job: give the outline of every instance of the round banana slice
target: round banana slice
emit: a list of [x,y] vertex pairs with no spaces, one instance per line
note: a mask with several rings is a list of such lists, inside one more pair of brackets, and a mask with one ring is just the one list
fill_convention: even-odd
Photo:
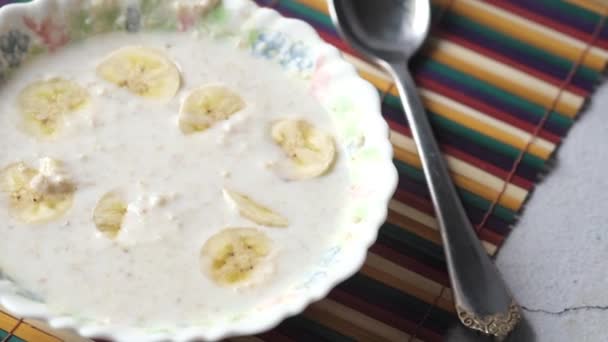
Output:
[[274,141],[285,153],[290,160],[290,163],[282,163],[278,164],[278,170],[280,175],[285,178],[292,180],[300,180],[313,178],[323,175],[332,165],[336,154],[336,150],[333,138],[329,135],[323,132],[305,120],[284,119],[274,123],[271,130],[271,134]]
[[18,98],[18,103],[22,117],[24,121],[26,130],[31,134],[38,137],[48,137],[53,135],[62,127],[64,116],[82,109],[89,101],[89,94],[83,87],[72,81],[60,78],[54,78],[48,80],[38,81],[31,84],[22,90]]
[[114,52],[104,59],[98,66],[96,70],[98,76],[107,81],[127,90],[132,93],[145,98],[164,100],[169,100],[174,96],[180,87],[181,79],[179,71],[177,67],[162,51],[150,48],[137,46],[129,46],[120,49]]
[[105,194],[99,201],[94,209],[93,220],[98,230],[102,233],[111,238],[115,238],[121,229],[124,218],[127,212],[127,204],[118,192],[113,191]]
[[187,96],[183,102],[180,110],[179,121],[179,127],[183,133],[188,134],[204,131],[212,126],[215,122],[226,120],[245,107],[245,103],[240,96],[231,90],[225,87],[216,85],[207,85],[192,90]]
[[260,282],[275,269],[269,259],[271,252],[272,242],[266,234],[254,228],[226,228],[209,238],[201,250],[201,262],[203,266],[203,271],[219,284],[227,286],[249,286]]
[[258,203],[249,197],[243,194],[226,189],[224,189],[225,197],[235,205],[241,216],[242,216],[258,224],[271,227],[287,227],[289,223],[288,219],[266,207]]
[[71,208],[75,187],[70,183],[65,180],[63,184],[56,181],[62,177],[49,175],[29,167],[25,163],[19,162],[8,166],[0,172],[0,185],[2,191],[9,194],[9,205],[12,212],[19,220],[28,223],[40,223],[47,222],[62,216]]

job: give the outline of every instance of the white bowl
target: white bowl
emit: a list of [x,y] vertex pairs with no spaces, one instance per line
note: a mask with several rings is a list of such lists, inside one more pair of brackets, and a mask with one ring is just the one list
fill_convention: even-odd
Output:
[[[206,35],[235,42],[235,48],[246,49],[256,56],[281,65],[289,76],[305,79],[312,93],[334,120],[338,133],[337,141],[346,148],[351,180],[350,197],[344,208],[351,219],[335,229],[336,234],[328,237],[330,246],[298,281],[269,301],[230,317],[218,317],[196,326],[183,325],[177,321],[173,327],[161,329],[143,326],[109,325],[81,316],[76,312],[65,315],[54,312],[35,294],[19,286],[0,270],[0,303],[15,315],[44,319],[54,328],[72,328],[85,337],[102,337],[128,342],[169,340],[184,341],[195,339],[216,340],[229,336],[256,334],[272,328],[287,317],[300,313],[309,304],[326,296],[333,287],[358,271],[365,259],[368,247],[375,241],[379,227],[386,218],[388,203],[397,185],[397,173],[392,161],[392,148],[388,138],[389,130],[381,115],[379,95],[374,87],[359,77],[354,67],[343,60],[338,50],[322,41],[311,26],[302,21],[284,18],[273,10],[259,7],[250,0],[225,0],[205,17],[192,16],[189,11],[177,11],[178,5],[189,6],[198,1],[102,0],[36,0],[30,3],[6,5],[0,9],[0,82],[10,82],[10,73],[28,58],[44,58],[43,54],[50,53],[73,41],[110,31],[180,30],[185,34]],[[103,11],[101,6],[108,6],[118,11]]]

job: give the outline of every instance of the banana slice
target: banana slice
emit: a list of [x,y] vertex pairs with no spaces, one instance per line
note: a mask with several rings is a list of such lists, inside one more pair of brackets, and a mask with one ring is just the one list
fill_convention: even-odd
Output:
[[[24,163],[20,162],[8,166],[0,172],[1,190],[9,195],[9,206],[14,215],[20,220],[27,223],[40,223],[47,222],[62,216],[71,208],[75,186],[58,173],[53,175],[45,173],[44,166],[39,170],[32,169]],[[42,159],[41,166],[47,163],[52,163],[59,167],[59,163],[50,159]]]
[[266,234],[254,228],[226,228],[208,239],[201,250],[201,261],[204,273],[208,274],[214,281],[221,285],[236,286],[249,286],[260,282],[275,269],[270,260],[272,242]]
[[113,191],[105,194],[98,202],[93,214],[93,220],[98,230],[110,238],[115,238],[121,229],[124,218],[127,212],[127,204],[118,192]]
[[26,130],[31,134],[38,137],[49,137],[54,135],[61,128],[65,116],[81,109],[89,102],[89,94],[83,87],[72,81],[61,78],[52,78],[52,79],[34,82],[22,90],[18,98],[18,103],[22,117],[24,121]]
[[231,90],[225,87],[217,85],[207,85],[195,89],[190,92],[183,102],[180,110],[179,121],[179,127],[183,133],[188,134],[204,131],[218,121],[227,120],[231,116],[245,107],[245,103],[240,96]]
[[277,145],[281,147],[290,160],[290,163],[278,163],[278,171],[281,176],[291,180],[300,180],[313,178],[323,175],[332,165],[336,154],[336,150],[333,138],[329,135],[321,131],[305,120],[300,120],[284,119],[273,124],[271,131],[272,138]]
[[224,189],[224,193],[227,199],[233,203],[243,217],[247,218],[258,224],[273,227],[287,227],[289,223],[288,219],[276,213],[270,209],[258,203],[246,195],[226,189]]
[[104,59],[98,66],[96,71],[98,76],[107,81],[127,90],[132,93],[145,98],[164,100],[169,100],[174,96],[180,87],[181,79],[179,71],[176,65],[162,52],[158,50],[150,48],[137,46],[129,46],[120,49],[114,52]]

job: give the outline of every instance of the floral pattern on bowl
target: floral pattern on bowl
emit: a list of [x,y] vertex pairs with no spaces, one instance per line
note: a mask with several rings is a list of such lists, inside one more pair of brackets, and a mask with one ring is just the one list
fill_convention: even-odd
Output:
[[388,203],[396,187],[397,174],[392,162],[392,150],[388,137],[388,126],[381,117],[379,96],[375,88],[359,77],[354,67],[341,58],[338,50],[322,42],[312,27],[302,21],[283,18],[276,11],[259,7],[249,0],[224,0],[214,7],[194,10],[188,1],[144,0],[37,0],[30,3],[5,6],[0,9],[0,85],[10,79],[10,74],[30,59],[55,51],[66,45],[104,32],[180,31],[232,41],[239,48],[248,50],[254,56],[280,65],[289,76],[305,80],[312,96],[316,97],[333,119],[338,130],[338,140],[346,147],[352,183],[348,205],[345,209],[349,218],[333,239],[331,246],[319,258],[312,269],[298,281],[274,298],[248,310],[229,317],[202,317],[194,324],[177,323],[167,327],[109,326],[77,313],[57,313],[50,309],[41,297],[22,288],[0,270],[0,303],[17,315],[43,318],[56,328],[73,328],[86,337],[101,336],[123,341],[160,341],[168,339],[182,341],[195,339],[216,340],[228,336],[258,333],[271,328],[287,317],[301,312],[308,304],[325,296],[337,284],[358,271],[365,259],[367,249],[376,238],[378,229],[386,217]]

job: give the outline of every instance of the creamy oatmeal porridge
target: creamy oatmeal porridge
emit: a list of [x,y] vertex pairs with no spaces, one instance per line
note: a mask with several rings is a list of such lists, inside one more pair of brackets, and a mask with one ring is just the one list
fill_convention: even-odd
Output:
[[0,160],[2,188],[0,204],[0,268],[23,287],[40,295],[58,313],[79,312],[100,322],[153,325],[176,322],[196,322],[207,317],[238,312],[263,302],[279,291],[293,284],[312,263],[313,258],[328,247],[325,243],[343,219],[349,175],[330,118],[305,88],[303,81],[288,78],[277,66],[211,39],[176,33],[111,34],[90,38],[33,61],[22,67],[0,90]]

